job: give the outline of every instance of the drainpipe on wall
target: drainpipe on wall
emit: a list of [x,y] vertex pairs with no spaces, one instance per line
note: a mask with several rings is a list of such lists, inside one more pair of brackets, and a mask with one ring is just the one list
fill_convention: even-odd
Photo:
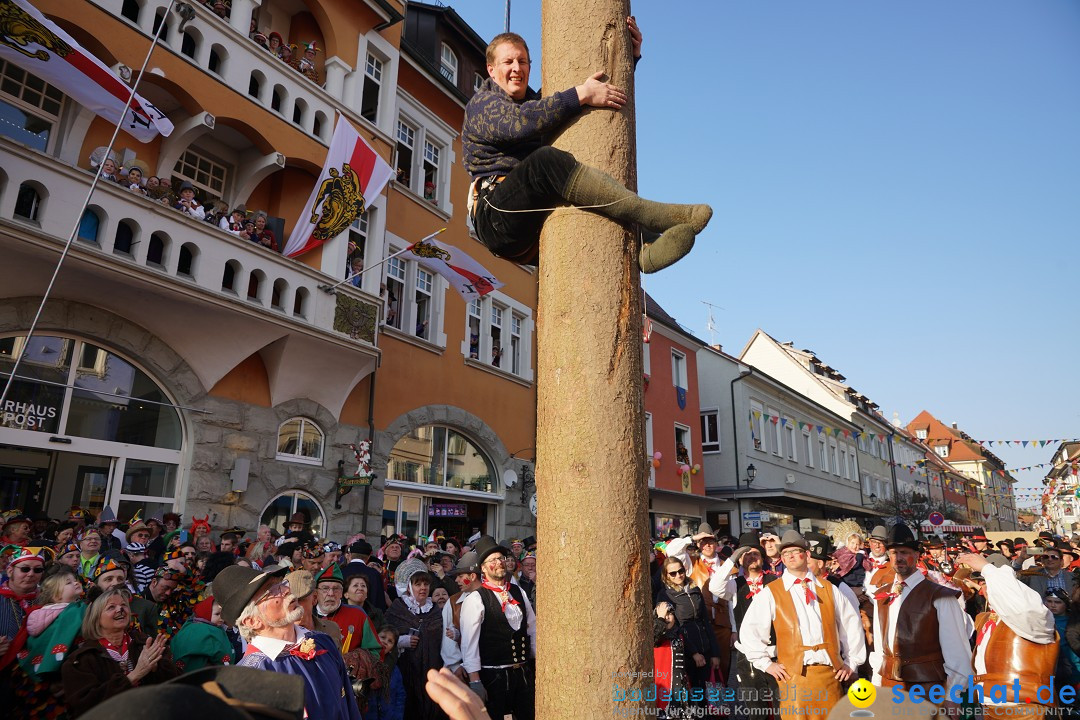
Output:
[[[732,380],[730,384],[730,393],[732,413],[733,447],[734,451],[733,454],[735,466],[736,493],[737,513],[738,535],[741,535],[743,531],[742,524],[742,500],[739,496],[741,472],[739,466],[738,424],[736,416],[736,412],[734,390],[734,384],[738,381],[750,376],[753,372],[752,366],[747,366],[746,369],[740,371],[739,375]],[[747,488],[749,491],[749,482]]]

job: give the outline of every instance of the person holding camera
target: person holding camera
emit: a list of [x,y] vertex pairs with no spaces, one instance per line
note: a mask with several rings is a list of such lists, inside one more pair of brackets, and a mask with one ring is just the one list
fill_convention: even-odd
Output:
[[1070,558],[1075,559],[1074,551],[1069,547],[1060,544],[1043,549],[1042,554],[1036,556],[1036,564],[1040,571],[1030,574],[1021,575],[1021,579],[1041,597],[1045,597],[1050,590],[1063,590],[1067,593],[1072,591],[1072,575],[1064,570],[1065,565],[1063,561],[1064,551],[1068,550]]

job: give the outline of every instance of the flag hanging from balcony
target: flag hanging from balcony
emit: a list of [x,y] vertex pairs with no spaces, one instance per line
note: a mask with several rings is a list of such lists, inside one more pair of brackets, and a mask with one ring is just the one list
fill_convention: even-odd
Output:
[[130,88],[101,61],[82,48],[74,39],[25,0],[0,0],[3,10],[3,26],[0,30],[0,58],[20,67],[59,89],[70,98],[111,122],[116,123],[122,120],[121,127],[141,142],[149,142],[159,135],[169,136],[174,126],[163,113],[136,93],[122,119],[124,107],[132,93]]
[[467,303],[504,286],[474,259],[458,248],[438,242],[432,235],[411,245],[407,248],[419,265],[445,278],[454,289],[458,291]]
[[366,209],[366,203],[379,195],[393,174],[391,167],[361,138],[357,130],[343,117],[339,115],[323,169],[318,181],[283,250],[284,255],[294,257],[317,247],[347,230]]

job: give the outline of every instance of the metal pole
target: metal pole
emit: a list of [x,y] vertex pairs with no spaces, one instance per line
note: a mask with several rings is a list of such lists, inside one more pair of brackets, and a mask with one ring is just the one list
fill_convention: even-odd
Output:
[[504,32],[510,32],[510,20],[511,4],[511,0],[506,0],[505,7]]

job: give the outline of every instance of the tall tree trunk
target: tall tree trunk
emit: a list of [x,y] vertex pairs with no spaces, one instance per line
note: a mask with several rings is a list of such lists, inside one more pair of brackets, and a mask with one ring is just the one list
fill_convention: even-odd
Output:
[[[547,221],[542,234],[539,265],[537,459],[539,564],[537,710],[543,720],[610,717],[614,708],[628,705],[614,700],[615,690],[643,689],[649,680],[639,676],[652,669],[652,634],[648,563],[646,553],[648,492],[645,472],[641,308],[636,235],[617,223],[588,212],[560,209]],[[553,144],[633,187],[637,186],[632,53],[626,22],[629,0],[543,0],[543,89],[552,92],[575,86],[602,69],[631,99],[621,111],[587,109]]]

